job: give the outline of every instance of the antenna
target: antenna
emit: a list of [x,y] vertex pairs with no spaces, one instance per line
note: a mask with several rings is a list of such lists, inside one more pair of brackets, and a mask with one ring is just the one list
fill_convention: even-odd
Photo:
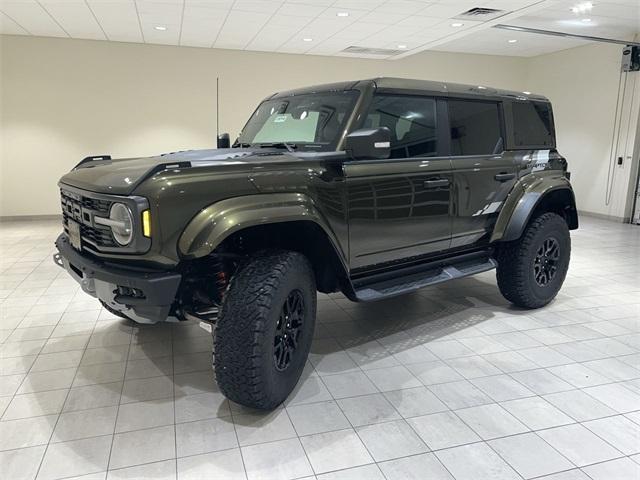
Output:
[[219,136],[219,77],[216,77],[216,140]]

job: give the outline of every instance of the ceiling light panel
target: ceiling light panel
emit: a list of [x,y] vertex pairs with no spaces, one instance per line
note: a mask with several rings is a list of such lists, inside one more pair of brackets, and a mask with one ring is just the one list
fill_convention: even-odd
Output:
[[88,0],[88,4],[108,39],[112,41],[135,42],[142,42],[143,38],[136,9],[134,3],[106,3],[101,0]]
[[0,11],[0,34],[13,35],[29,35],[29,32],[3,13]]
[[106,39],[105,35],[86,2],[82,0],[78,1],[71,1],[59,2],[43,0],[40,3],[43,7],[72,38],[104,40]]
[[0,2],[0,10],[16,23],[33,35],[39,36],[62,37],[68,37],[68,35],[58,23],[36,2]]

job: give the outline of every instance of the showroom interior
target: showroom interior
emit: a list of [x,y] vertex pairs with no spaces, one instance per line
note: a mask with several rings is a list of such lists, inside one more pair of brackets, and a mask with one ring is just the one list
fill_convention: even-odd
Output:
[[[634,0],[2,0],[0,10],[0,475],[4,479],[114,479],[524,480],[640,480],[640,2]],[[461,146],[468,127],[453,127],[455,95],[475,105],[493,102],[501,134],[498,144],[474,160]],[[393,146],[411,136],[421,116],[418,90],[432,110],[435,153],[397,154]],[[431,185],[449,200],[430,193],[426,225],[417,205],[394,217],[400,206],[379,207],[397,185],[375,183],[393,169],[412,191],[395,194],[397,202],[417,199]],[[516,105],[533,105],[547,131],[543,144],[517,143]],[[319,98],[342,109],[331,141],[305,144],[304,126],[325,116],[329,106],[313,107]],[[414,103],[396,118],[410,126],[389,129],[368,112],[384,92],[397,104],[407,95]],[[486,222],[472,240],[451,232],[459,218]],[[488,196],[473,175],[492,163],[496,181]],[[371,193],[374,213],[353,207],[360,201],[352,182]],[[536,303],[521,292],[532,281],[532,292],[560,289]],[[445,237],[424,247],[431,228],[447,229]],[[429,176],[439,162],[452,166],[445,179]],[[284,111],[306,99],[311,106],[297,114]],[[409,250],[406,235],[426,236]],[[266,123],[251,141],[249,134],[259,120]],[[481,202],[474,209],[457,198]]]

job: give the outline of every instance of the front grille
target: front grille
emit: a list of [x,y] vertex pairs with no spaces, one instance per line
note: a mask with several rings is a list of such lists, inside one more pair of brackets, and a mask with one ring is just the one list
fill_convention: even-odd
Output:
[[61,190],[61,204],[63,216],[63,224],[66,232],[68,233],[68,223],[70,219],[80,224],[80,233],[82,242],[98,248],[116,248],[119,246],[115,241],[112,235],[109,227],[95,224],[93,221],[94,214],[101,217],[108,217],[112,202],[108,200],[97,199],[75,193],[69,191]]

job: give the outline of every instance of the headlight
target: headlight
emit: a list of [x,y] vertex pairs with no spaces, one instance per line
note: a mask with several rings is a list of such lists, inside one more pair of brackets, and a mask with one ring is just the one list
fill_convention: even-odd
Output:
[[123,246],[128,245],[133,240],[133,220],[132,215],[128,207],[121,203],[115,203],[111,206],[109,218],[109,225],[111,228],[113,236],[118,243]]

